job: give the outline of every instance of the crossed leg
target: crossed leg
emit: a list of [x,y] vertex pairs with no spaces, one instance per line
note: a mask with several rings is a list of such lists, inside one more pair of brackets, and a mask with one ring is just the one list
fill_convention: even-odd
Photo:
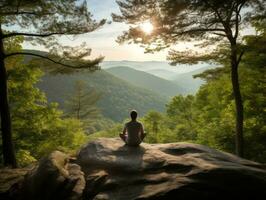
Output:
[[118,135],[120,136],[120,137],[126,144],[126,135],[122,133]]
[[[127,143],[126,138],[126,134],[120,133],[119,135],[122,140],[126,143]],[[140,136],[142,142],[146,136],[145,132],[144,134],[141,134]]]

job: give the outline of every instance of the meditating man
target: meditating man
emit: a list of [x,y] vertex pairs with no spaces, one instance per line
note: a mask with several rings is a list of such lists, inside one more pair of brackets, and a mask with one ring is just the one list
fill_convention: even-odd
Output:
[[123,132],[124,133],[120,134],[121,139],[128,145],[131,146],[137,146],[141,143],[145,136],[144,131],[144,129],[142,124],[136,120],[137,118],[137,112],[134,110],[130,112],[131,120],[130,122],[126,123],[124,127]]

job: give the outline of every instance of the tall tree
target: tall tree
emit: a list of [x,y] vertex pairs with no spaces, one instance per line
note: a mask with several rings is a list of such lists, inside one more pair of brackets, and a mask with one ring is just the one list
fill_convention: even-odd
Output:
[[[204,51],[185,50],[185,51],[170,50],[168,59],[172,61],[172,64],[183,63],[193,64],[202,61],[214,59],[211,50],[214,44],[226,42],[229,46],[230,50],[231,82],[232,83],[236,109],[236,154],[243,157],[243,107],[241,94],[239,84],[238,71],[238,67],[244,53],[239,44],[241,41],[239,35],[243,25],[247,26],[251,23],[251,19],[257,14],[265,12],[266,2],[262,0],[118,0],[117,2],[120,8],[121,15],[113,14],[113,20],[119,22],[123,22],[136,26],[130,26],[129,30],[118,38],[119,42],[130,41],[145,44],[147,52],[158,51],[176,44],[180,41],[194,41],[200,48],[209,47]],[[149,34],[144,34],[140,24],[148,20],[153,24],[154,30]]]
[[[94,70],[98,68],[98,63],[102,61],[102,57],[91,60],[85,60],[85,57],[90,56],[91,50],[83,44],[81,47],[77,48],[64,46],[60,45],[58,36],[65,35],[77,35],[91,32],[104,24],[105,20],[98,22],[92,19],[92,15],[88,12],[86,1],[68,0],[55,0],[51,1],[41,0],[2,0],[0,3],[0,104],[1,126],[3,153],[4,164],[16,167],[16,160],[12,140],[12,135],[10,113],[8,100],[7,81],[7,73],[5,64],[5,60],[11,56],[26,55],[35,56],[72,69],[82,69],[87,68]],[[34,45],[38,45],[43,46],[49,50],[49,54],[45,55],[22,51],[6,51],[6,41],[19,36],[24,36],[25,40]]]
[[74,93],[69,96],[69,98],[65,103],[67,115],[74,117],[80,120],[97,118],[100,114],[100,111],[96,104],[100,97],[100,94],[94,90],[93,89],[89,90],[86,85],[87,84],[83,81],[80,80],[75,82],[74,89]]

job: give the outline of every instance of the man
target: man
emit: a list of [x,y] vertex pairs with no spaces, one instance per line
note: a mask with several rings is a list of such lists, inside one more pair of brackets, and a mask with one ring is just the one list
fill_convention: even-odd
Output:
[[134,110],[130,111],[131,121],[125,124],[122,135],[121,133],[120,136],[121,138],[127,145],[132,146],[138,146],[143,140],[146,135],[145,136],[143,125],[135,119],[137,119],[137,112]]

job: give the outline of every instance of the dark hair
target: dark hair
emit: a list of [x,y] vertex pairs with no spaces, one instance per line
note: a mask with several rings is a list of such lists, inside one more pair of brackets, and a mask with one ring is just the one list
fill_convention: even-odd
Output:
[[137,116],[137,111],[136,110],[132,110],[130,113],[130,115],[132,120],[136,120]]

